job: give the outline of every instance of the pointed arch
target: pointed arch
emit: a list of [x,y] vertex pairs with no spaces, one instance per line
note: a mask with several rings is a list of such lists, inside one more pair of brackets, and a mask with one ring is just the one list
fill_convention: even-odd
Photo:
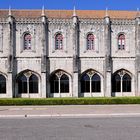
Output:
[[115,74],[114,76],[113,74],[112,83],[112,91],[115,92],[120,92],[121,90],[121,78],[119,74]]
[[27,93],[31,94],[29,93],[39,93],[39,75],[34,72],[30,70],[25,70],[21,72],[16,76],[16,80],[18,85],[18,93],[20,94]]
[[81,91],[82,93],[86,92],[90,92],[90,77],[85,73],[84,73],[81,78]]
[[69,93],[69,90],[70,86],[69,88],[70,82],[69,80],[70,76],[70,75],[62,70],[57,70],[53,72],[50,77],[50,89],[51,93]]
[[18,86],[18,93],[21,93],[19,94],[23,93],[27,93],[27,79],[25,75],[23,74],[22,74],[17,78]]
[[56,74],[52,74],[50,78],[50,89],[51,93],[59,93],[59,79]]
[[63,93],[68,93],[69,91],[69,77],[65,74],[63,74],[60,79],[60,92]]
[[132,81],[131,83],[132,79],[132,74],[128,71],[124,69],[121,69],[117,71],[113,74],[112,79],[112,92],[131,92],[131,87]]
[[91,69],[87,70],[84,72],[83,73],[81,76],[81,91],[82,93],[87,92],[91,93],[94,92],[101,92],[101,78],[99,74],[94,70]]
[[131,79],[130,75],[126,73],[123,77],[122,80],[123,84],[123,88],[122,86],[123,89],[122,89],[124,93],[125,92],[131,92]]
[[96,72],[92,77],[91,81],[92,79],[92,92],[101,92],[101,78],[100,77]]
[[29,78],[29,93],[38,93],[38,77],[34,74],[32,74]]

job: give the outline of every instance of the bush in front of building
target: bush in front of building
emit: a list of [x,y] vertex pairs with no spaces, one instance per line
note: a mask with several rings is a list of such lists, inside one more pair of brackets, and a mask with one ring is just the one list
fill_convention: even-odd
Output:
[[49,98],[43,99],[45,98],[35,99],[21,98],[5,99],[0,99],[0,106],[9,106],[13,105],[16,106],[20,105],[18,106],[27,105],[97,105],[114,104],[140,104],[140,97],[112,97],[108,98],[106,97],[103,97],[99,98]]

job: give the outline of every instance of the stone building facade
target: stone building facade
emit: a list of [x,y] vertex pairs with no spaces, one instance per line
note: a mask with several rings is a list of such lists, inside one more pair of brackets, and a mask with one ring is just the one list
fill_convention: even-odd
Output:
[[10,98],[17,97],[40,98],[57,97],[95,97],[128,96],[140,96],[140,17],[138,11],[111,11],[79,10],[20,10],[12,10],[0,10],[0,98],[6,97]]

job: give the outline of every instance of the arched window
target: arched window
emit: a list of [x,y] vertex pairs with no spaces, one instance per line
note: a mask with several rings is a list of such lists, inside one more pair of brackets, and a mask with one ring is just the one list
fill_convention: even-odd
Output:
[[123,70],[119,71],[113,75],[112,82],[112,92],[131,92],[131,76]]
[[87,50],[94,50],[95,49],[94,46],[94,35],[92,34],[88,34],[87,37]]
[[38,77],[36,75],[32,74],[29,78],[29,93],[38,93]]
[[53,74],[50,81],[51,88],[49,89],[51,89],[51,93],[59,93],[59,81],[58,77],[54,74]]
[[23,93],[38,93],[38,77],[35,75],[31,73],[27,73],[29,72],[25,73],[24,73],[20,75],[17,79],[18,87],[18,93],[22,94]]
[[123,77],[123,92],[131,92],[131,77],[127,74],[126,73]]
[[0,73],[0,93],[6,93],[6,78],[2,75]]
[[69,77],[65,74],[63,72],[61,73],[62,72],[58,73],[60,72],[53,74],[50,79],[50,83],[51,93],[69,93]]
[[63,35],[61,33],[57,33],[59,34],[56,34],[55,39],[55,49],[58,50],[62,50],[63,48]]
[[81,79],[81,91],[82,93],[86,92],[90,92],[90,79],[88,75],[86,74],[84,74]]
[[113,76],[112,83],[112,91],[115,92],[120,92],[121,90],[121,78],[119,74],[117,74]]
[[81,91],[82,93],[87,92],[91,93],[94,92],[101,92],[101,79],[99,75],[98,74],[91,71],[90,73],[90,71],[88,72],[83,75],[82,74],[81,81]]
[[92,92],[100,92],[101,88],[101,83],[100,82],[101,80],[99,75],[95,74],[92,76]]
[[69,91],[69,77],[65,74],[63,74],[60,79],[60,92],[63,93],[68,93]]
[[26,33],[24,36],[24,50],[31,50],[31,34],[30,33]]
[[27,93],[27,79],[25,75],[23,73],[20,77],[19,75],[17,82],[18,82],[18,91],[20,94],[23,93]]
[[118,49],[120,50],[124,50],[125,48],[125,35],[124,34],[120,34],[118,37]]

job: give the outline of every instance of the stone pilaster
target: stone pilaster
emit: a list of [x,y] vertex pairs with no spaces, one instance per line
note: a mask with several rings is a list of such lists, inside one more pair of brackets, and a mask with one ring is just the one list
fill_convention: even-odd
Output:
[[47,81],[49,80],[46,80],[46,76],[48,66],[47,68],[47,40],[48,34],[47,36],[48,32],[47,34],[48,30],[48,24],[47,19],[45,15],[45,11],[43,7],[42,12],[42,17],[41,15],[42,24],[42,46],[41,61],[41,97],[46,98],[48,93],[46,93],[47,91],[45,90],[49,87],[47,87]]
[[111,79],[112,75],[111,77],[112,73],[112,66],[111,51],[111,24],[109,16],[106,16],[104,19],[104,25],[105,33],[104,31],[105,45],[105,70],[104,68],[105,72],[104,85],[105,96],[108,97],[112,96],[111,95],[112,89],[111,81],[112,81]]
[[72,21],[73,19],[72,25],[73,23],[72,28],[73,32],[72,36],[73,40],[73,53],[74,51],[73,56],[73,83],[72,81],[73,88],[73,92],[72,90],[73,95],[71,96],[76,97],[78,97],[79,93],[79,27],[78,16],[77,18],[75,10],[74,8],[73,14]]
[[14,80],[13,76],[14,77],[13,73],[14,71],[14,66],[13,68],[14,64],[14,55],[15,39],[15,33],[16,29],[15,24],[16,26],[15,21],[14,17],[11,15],[11,12],[9,9],[8,21],[9,34],[8,39],[9,44],[8,49],[7,61],[8,65],[7,70],[8,74],[7,87],[7,96],[12,98],[14,95]]
[[136,18],[135,30],[136,28],[135,32],[136,40],[135,46],[136,44],[136,53],[135,68],[136,69],[135,72],[136,75],[135,80],[136,82],[135,87],[136,91],[135,89],[136,96],[140,96],[140,17],[139,16],[137,17]]

